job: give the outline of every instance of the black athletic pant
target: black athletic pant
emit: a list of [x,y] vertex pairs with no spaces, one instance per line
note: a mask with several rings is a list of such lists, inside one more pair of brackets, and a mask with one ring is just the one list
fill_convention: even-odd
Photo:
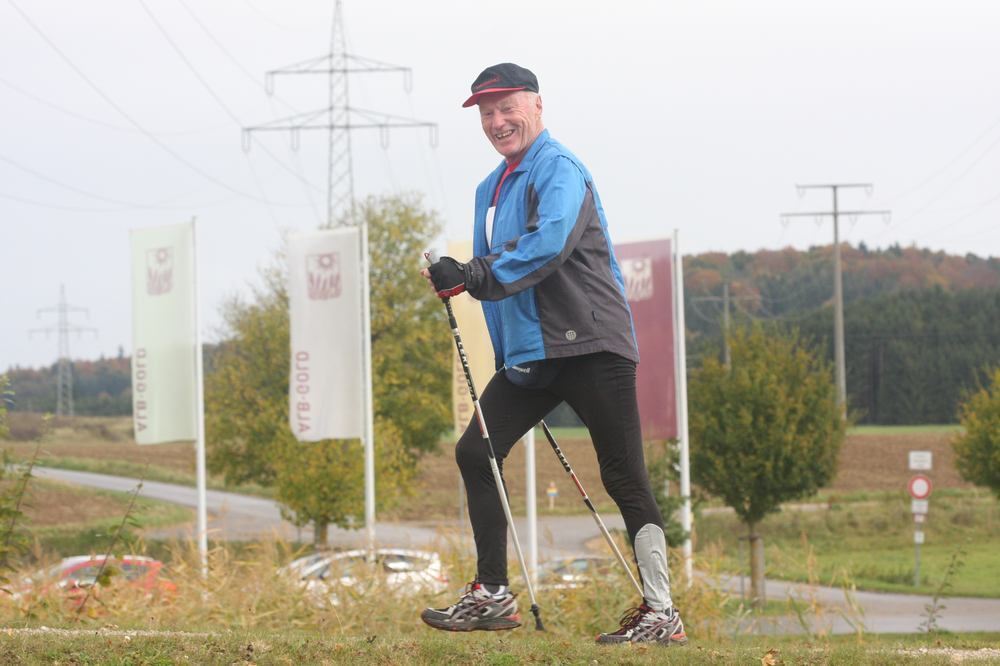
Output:
[[[544,389],[518,387],[510,382],[501,371],[494,376],[480,396],[480,401],[499,466],[515,442],[563,401],[567,402],[588,428],[597,454],[603,485],[621,510],[631,543],[640,528],[649,522],[662,528],[662,518],[652,493],[644,461],[635,383],[636,367],[634,362],[612,353],[604,352],[566,359],[556,378]],[[477,581],[490,584],[507,584],[507,525],[489,462],[487,447],[474,417],[456,446],[456,457],[467,491],[469,512],[478,554]]]

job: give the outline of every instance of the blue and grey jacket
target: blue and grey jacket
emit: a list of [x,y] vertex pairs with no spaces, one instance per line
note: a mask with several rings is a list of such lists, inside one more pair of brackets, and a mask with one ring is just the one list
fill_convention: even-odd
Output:
[[468,263],[468,292],[481,301],[496,358],[497,369],[544,359],[554,359],[608,351],[638,362],[638,352],[621,271],[613,252],[603,208],[589,172],[573,154],[543,131],[535,140],[519,165],[504,181],[497,201],[491,243],[487,243],[485,218],[507,163],[502,163],[476,188],[474,258]]

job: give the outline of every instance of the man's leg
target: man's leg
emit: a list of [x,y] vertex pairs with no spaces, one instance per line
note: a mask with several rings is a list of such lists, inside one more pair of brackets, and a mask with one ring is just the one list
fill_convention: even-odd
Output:
[[603,484],[621,511],[635,555],[643,585],[644,604],[632,619],[636,621],[615,634],[601,635],[608,642],[647,640],[678,643],[687,641],[679,617],[672,610],[663,522],[650,485],[644,459],[635,383],[635,363],[611,353],[598,353],[571,359],[550,389],[568,402],[588,428],[597,454]]
[[[422,621],[435,628],[450,631],[505,630],[521,626],[516,601],[508,588],[506,549],[507,525],[489,460],[487,445],[480,431],[477,421],[475,416],[456,446],[456,458],[466,486],[469,510],[478,556],[476,579],[454,605],[444,608],[426,608],[421,615]],[[526,389],[512,385],[501,372],[495,375],[481,396],[480,402],[499,467],[517,440],[558,403],[558,399],[546,391]]]
[[[486,442],[483,438],[475,416],[456,445],[456,459],[466,487],[469,513],[477,550],[477,582],[493,585],[507,585],[507,525],[490,464]],[[537,390],[518,387],[509,382],[502,372],[497,372],[479,398],[498,465],[502,469],[503,461],[516,441],[520,438],[561,401],[547,390]]]

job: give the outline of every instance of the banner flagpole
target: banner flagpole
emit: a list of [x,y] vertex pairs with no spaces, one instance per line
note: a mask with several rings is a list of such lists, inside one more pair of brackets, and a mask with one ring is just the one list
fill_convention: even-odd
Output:
[[680,490],[682,501],[681,512],[681,527],[688,533],[682,547],[686,584],[690,587],[693,582],[693,567],[691,534],[692,524],[687,396],[686,363],[686,353],[683,268],[683,260],[679,242],[679,232],[675,228],[673,237],[674,293],[676,335],[676,385],[678,437],[680,445]]
[[197,518],[197,539],[200,558],[202,578],[207,578],[207,505],[204,398],[203,343],[200,325],[200,298],[198,286],[196,219],[191,220],[192,234],[192,268],[194,292],[195,361],[195,406],[197,433],[195,446],[196,454]]
[[369,552],[374,552],[376,542],[375,527],[375,468],[373,408],[370,307],[370,289],[368,228],[367,221],[363,219],[360,224],[362,279],[362,338],[365,400],[364,455],[365,485],[365,520]]

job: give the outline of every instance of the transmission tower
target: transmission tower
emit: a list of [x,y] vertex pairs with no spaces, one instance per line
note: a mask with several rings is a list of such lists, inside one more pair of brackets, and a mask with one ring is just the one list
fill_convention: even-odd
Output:
[[56,313],[58,319],[54,325],[29,330],[29,336],[39,333],[45,333],[47,338],[54,331],[58,336],[57,391],[57,405],[56,414],[60,416],[74,416],[74,411],[72,376],[69,341],[70,333],[76,333],[78,337],[84,333],[93,333],[96,338],[97,332],[96,328],[80,326],[69,321],[69,313],[74,312],[82,312],[89,320],[89,313],[87,309],[67,304],[65,286],[61,283],[59,301],[56,306],[36,310],[36,316],[40,318],[44,313]]
[[847,403],[846,388],[846,367],[845,356],[842,269],[839,229],[839,216],[846,215],[853,219],[868,215],[881,215],[886,220],[892,213],[887,210],[851,210],[843,211],[839,209],[838,195],[839,189],[864,188],[869,197],[874,187],[869,183],[847,183],[845,184],[824,184],[796,185],[799,196],[803,196],[807,189],[828,189],[832,191],[832,211],[782,213],[783,223],[794,217],[812,217],[818,219],[829,215],[833,220],[834,288],[834,331],[835,365],[837,392],[837,400],[843,414],[846,414]]
[[406,117],[351,106],[349,99],[349,75],[394,72],[402,72],[406,93],[412,89],[412,69],[348,53],[346,49],[341,0],[337,0],[334,9],[329,53],[267,72],[265,87],[269,94],[273,93],[275,76],[324,74],[328,76],[329,99],[327,107],[279,119],[243,129],[243,150],[250,150],[252,133],[266,131],[288,131],[293,151],[299,147],[301,130],[328,130],[327,224],[355,223],[353,174],[351,150],[351,130],[378,129],[383,148],[388,147],[390,128],[429,128],[431,145],[437,143],[437,124]]

